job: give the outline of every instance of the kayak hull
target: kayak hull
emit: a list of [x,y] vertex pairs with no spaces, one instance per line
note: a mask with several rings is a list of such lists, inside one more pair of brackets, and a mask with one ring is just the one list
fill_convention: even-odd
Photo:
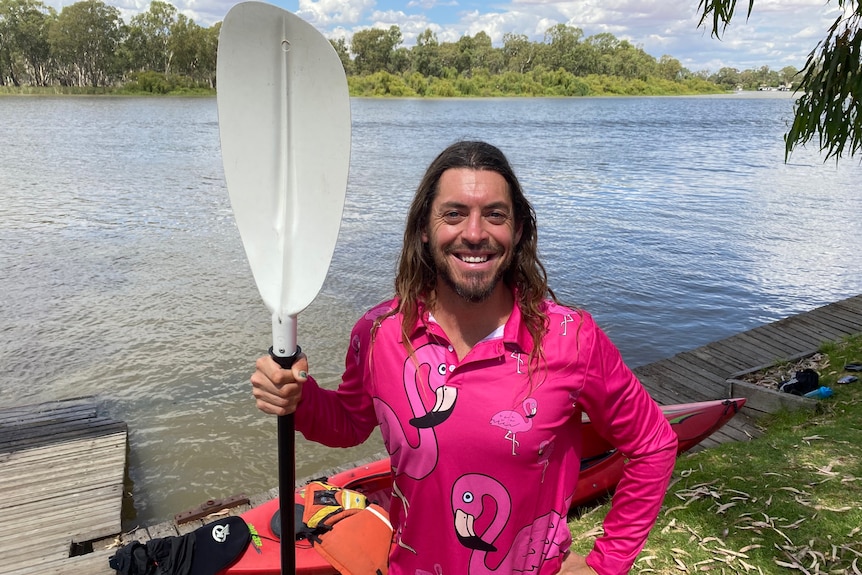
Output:
[[[582,442],[583,450],[578,483],[572,503],[573,507],[588,503],[606,494],[616,486],[623,474],[625,458],[598,434],[585,417]],[[678,453],[686,452],[718,430],[744,406],[745,398],[732,399],[662,406],[662,410],[679,438]],[[222,573],[226,575],[280,575],[280,543],[271,526],[272,517],[279,508],[278,498],[275,498],[240,515],[253,530],[253,540],[239,560]],[[392,478],[389,458],[384,458],[336,474],[328,478],[328,483],[362,492],[371,500],[388,510],[391,497]],[[305,540],[296,543],[296,575],[338,575],[337,571]],[[297,490],[294,497],[297,503],[304,503]]]

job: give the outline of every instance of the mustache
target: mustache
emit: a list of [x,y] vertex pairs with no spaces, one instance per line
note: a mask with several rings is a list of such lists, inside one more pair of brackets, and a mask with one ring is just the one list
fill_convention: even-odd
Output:
[[501,249],[496,242],[486,239],[478,243],[474,244],[462,241],[458,244],[449,246],[445,249],[446,254],[460,251],[490,251],[497,252]]

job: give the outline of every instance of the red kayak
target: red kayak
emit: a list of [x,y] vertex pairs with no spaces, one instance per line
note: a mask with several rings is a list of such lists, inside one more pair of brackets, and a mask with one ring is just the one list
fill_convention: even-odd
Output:
[[[583,452],[579,477],[572,505],[577,506],[590,502],[606,494],[616,486],[623,474],[624,456],[599,436],[585,417],[583,433]],[[663,406],[662,410],[679,437],[678,453],[683,453],[698,444],[719,429],[743,407],[746,399],[737,398],[686,404]],[[223,572],[224,575],[280,575],[280,544],[271,527],[272,518],[280,506],[277,497],[240,515],[253,530],[253,542],[236,563]],[[369,499],[387,510],[391,496],[392,479],[388,457],[380,460],[339,473],[328,478],[327,483],[364,493]],[[305,540],[296,543],[296,573],[304,575],[338,575],[337,571]],[[296,503],[302,504],[304,500],[297,489]]]

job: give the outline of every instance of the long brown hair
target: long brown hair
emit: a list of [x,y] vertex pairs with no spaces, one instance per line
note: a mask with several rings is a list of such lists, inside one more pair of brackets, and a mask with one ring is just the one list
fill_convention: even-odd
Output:
[[530,366],[542,355],[541,342],[547,328],[547,317],[541,310],[541,302],[548,297],[557,300],[548,284],[546,271],[538,257],[536,215],[507,159],[497,147],[481,141],[459,141],[443,150],[428,167],[419,185],[408,214],[395,286],[398,307],[391,314],[400,312],[404,318],[401,326],[405,347],[412,353],[409,336],[418,316],[418,305],[421,300],[433,306],[437,272],[428,244],[422,241],[422,236],[429,224],[431,206],[437,193],[440,178],[448,169],[463,168],[494,171],[507,181],[512,202],[516,229],[522,228],[521,238],[515,248],[512,264],[504,273],[503,280],[515,292],[520,310],[532,337],[533,345],[530,355]]

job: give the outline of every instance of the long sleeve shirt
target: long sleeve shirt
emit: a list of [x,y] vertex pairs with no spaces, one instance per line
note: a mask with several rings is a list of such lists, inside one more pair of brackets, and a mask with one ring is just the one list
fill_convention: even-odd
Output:
[[400,314],[390,315],[375,328],[375,320],[394,308],[396,301],[386,302],[370,311],[354,326],[342,381],[337,391],[322,389],[309,378],[296,414],[296,427],[308,439],[332,446],[350,446],[362,443],[379,424],[394,472],[393,495],[390,511],[395,543],[390,558],[390,574],[557,573],[572,541],[566,518],[580,468],[582,413],[586,413],[599,434],[626,456],[627,464],[604,524],[604,534],[598,538],[586,561],[601,575],[627,573],[645,542],[662,503],[675,458],[677,438],[660,409],[624,363],[619,352],[589,314],[548,301],[543,305],[548,321],[540,361],[531,367],[528,359],[534,343],[516,303],[506,324],[473,347],[460,361],[444,332],[424,308],[410,334],[412,357],[402,341]]

